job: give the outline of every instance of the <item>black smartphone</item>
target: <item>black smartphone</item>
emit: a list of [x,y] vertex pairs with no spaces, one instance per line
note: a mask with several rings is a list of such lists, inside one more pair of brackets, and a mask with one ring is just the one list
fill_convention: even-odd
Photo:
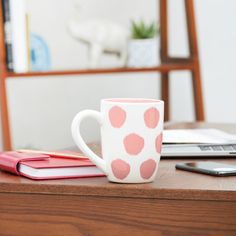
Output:
[[176,168],[178,169],[195,172],[212,175],[217,176],[231,176],[236,175],[236,165],[232,165],[228,164],[214,162],[208,161],[199,161],[201,162],[182,163],[180,163],[176,164]]

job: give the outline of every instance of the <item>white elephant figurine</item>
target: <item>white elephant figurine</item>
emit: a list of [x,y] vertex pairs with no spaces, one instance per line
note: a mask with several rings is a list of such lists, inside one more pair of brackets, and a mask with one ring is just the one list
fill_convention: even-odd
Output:
[[128,30],[120,25],[111,21],[103,19],[99,19],[83,20],[83,21],[76,19],[71,19],[68,24],[69,30],[72,36],[76,39],[86,43],[90,46],[89,50],[89,68],[97,68],[99,64],[99,61],[101,57],[102,53],[114,53],[118,55],[120,59],[121,66],[125,66],[127,59],[127,46],[129,35]]

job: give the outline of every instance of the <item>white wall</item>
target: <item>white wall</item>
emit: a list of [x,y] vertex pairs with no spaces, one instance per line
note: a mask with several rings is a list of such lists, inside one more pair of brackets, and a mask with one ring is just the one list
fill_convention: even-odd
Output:
[[204,91],[205,97],[207,118],[209,121],[226,122],[236,122],[236,110],[234,106],[236,99],[236,69],[235,71],[236,63],[235,57],[236,53],[236,32],[235,27],[236,17],[235,13],[236,9],[236,1],[232,0],[222,1],[224,0],[210,0],[204,1],[198,0],[196,5],[198,14],[199,34],[201,59]]
[[[92,109],[99,109],[99,99],[106,97],[159,97],[159,75],[152,74],[127,74],[62,77],[55,79],[51,78],[13,79],[8,80],[8,88],[13,141],[16,148],[28,146],[47,149],[61,148],[73,145],[70,133],[70,124],[73,117],[79,110],[87,108]],[[221,0],[210,0],[204,1],[196,0],[196,8],[203,81],[204,96],[206,107],[207,122],[235,122],[236,110],[233,106],[236,96],[234,91],[236,74],[234,69],[236,50],[236,33],[234,29],[236,1],[232,0],[225,1]],[[66,31],[66,23],[71,13],[71,0],[28,0],[31,14],[31,26],[34,31],[42,35],[47,41],[51,50],[54,69],[86,67],[87,49],[85,45],[80,44],[71,38]],[[131,0],[127,1],[113,0],[85,0],[79,0],[85,5],[82,10],[82,17],[89,17],[96,16],[108,17],[128,27],[131,16],[136,18],[143,17],[147,20],[156,18],[156,0]],[[187,72],[172,73],[171,92],[172,120],[193,120],[193,105],[190,79]],[[181,0],[171,0],[170,10],[171,18],[171,25],[170,29],[171,41],[170,53],[177,55],[187,55],[186,36],[184,25],[183,9]],[[84,135],[89,142],[98,139],[99,134],[97,125],[90,120],[84,126]],[[110,65],[116,62],[115,58],[104,57],[104,64],[111,60]]]

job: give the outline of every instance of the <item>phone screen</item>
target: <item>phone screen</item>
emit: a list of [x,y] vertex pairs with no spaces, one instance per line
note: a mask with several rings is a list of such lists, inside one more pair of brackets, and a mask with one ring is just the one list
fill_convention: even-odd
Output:
[[196,172],[213,175],[220,176],[225,176],[236,175],[236,166],[222,163],[212,162],[204,161],[206,162],[200,162],[182,163],[176,164],[176,168],[179,169]]

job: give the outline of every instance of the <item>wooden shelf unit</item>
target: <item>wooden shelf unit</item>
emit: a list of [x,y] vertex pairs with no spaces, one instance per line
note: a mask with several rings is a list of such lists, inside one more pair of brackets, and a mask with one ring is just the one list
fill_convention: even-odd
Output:
[[39,72],[19,73],[15,73],[7,72],[7,77],[23,77],[46,76],[69,75],[73,75],[92,74],[101,74],[118,73],[122,73],[149,72],[166,72],[174,70],[190,70],[193,68],[192,64],[184,64],[186,65],[178,64],[163,64],[161,65],[156,67],[142,68],[119,68],[99,69],[94,69],[86,70],[88,69],[75,70],[47,71]]
[[161,74],[161,94],[162,98],[165,102],[165,120],[169,120],[170,105],[169,84],[170,77],[169,75],[170,71],[183,70],[191,71],[194,96],[195,116],[197,121],[204,121],[204,111],[200,71],[198,51],[197,38],[195,23],[194,6],[193,0],[185,0],[184,3],[185,7],[188,36],[190,56],[186,58],[169,57],[168,52],[168,0],[160,0],[160,30],[161,48],[160,55],[162,64],[160,66],[147,68],[119,68],[99,69],[87,70],[89,69],[74,70],[54,71],[19,73],[7,72],[4,36],[3,13],[2,7],[0,3],[0,107],[2,130],[3,150],[12,150],[11,140],[7,98],[6,85],[6,81],[9,77],[18,79],[23,78],[38,77],[51,76],[55,79],[55,76],[72,75],[95,74],[129,73],[140,72],[144,73],[149,72],[157,72]]

